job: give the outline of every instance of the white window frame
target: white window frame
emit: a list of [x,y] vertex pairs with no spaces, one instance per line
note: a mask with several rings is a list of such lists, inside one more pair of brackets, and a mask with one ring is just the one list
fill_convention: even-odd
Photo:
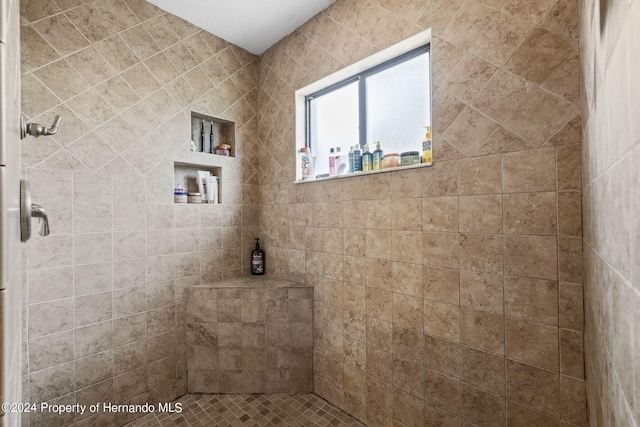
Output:
[[[398,57],[422,46],[430,44],[431,40],[431,29],[428,29],[374,54],[340,70],[315,82],[300,89],[295,92],[296,126],[295,131],[296,143],[295,156],[299,149],[307,146],[307,96],[314,94],[373,68],[388,61]],[[296,180],[301,174],[301,166],[298,161],[295,161],[296,167]],[[351,174],[342,176],[340,178],[347,176],[359,176]],[[312,181],[295,181],[298,182],[313,182]],[[433,118],[433,112],[431,109],[431,115]]]

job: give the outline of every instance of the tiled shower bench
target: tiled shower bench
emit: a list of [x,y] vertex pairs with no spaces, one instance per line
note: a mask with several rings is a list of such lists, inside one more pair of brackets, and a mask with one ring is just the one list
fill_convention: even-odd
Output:
[[313,288],[293,281],[252,276],[236,278],[187,288],[187,349],[188,391],[192,393],[307,393],[313,390]]

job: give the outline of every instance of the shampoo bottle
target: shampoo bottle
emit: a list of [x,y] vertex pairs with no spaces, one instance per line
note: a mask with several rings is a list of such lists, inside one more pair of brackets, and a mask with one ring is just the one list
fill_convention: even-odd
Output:
[[365,151],[362,155],[362,171],[367,172],[373,170],[372,167],[372,154],[369,150],[369,145],[365,143],[364,149],[365,147]]
[[251,253],[251,275],[261,275],[265,274],[265,255],[264,251],[260,249],[259,238],[256,238],[256,242],[255,249]]
[[362,154],[361,149],[359,144],[354,146],[354,173],[362,172]]
[[351,145],[350,150],[348,156],[349,165],[348,172],[349,174],[353,174],[355,169],[354,158],[354,147],[352,146]]
[[329,159],[329,177],[336,176],[336,172],[335,155],[335,149],[331,147],[330,152]]
[[426,130],[426,135],[422,142],[422,156],[421,160],[423,164],[432,165],[432,138],[431,133],[430,126],[425,126]]
[[381,143],[379,141],[375,143],[376,145],[376,149],[372,154],[372,170],[377,170],[381,169],[381,165],[384,154],[380,147]]

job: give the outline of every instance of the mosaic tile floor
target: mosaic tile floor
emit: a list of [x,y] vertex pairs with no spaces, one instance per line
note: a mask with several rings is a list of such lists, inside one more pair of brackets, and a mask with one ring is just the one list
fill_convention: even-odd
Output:
[[364,425],[321,398],[313,394],[298,395],[272,394],[265,395],[261,394],[218,395],[188,394],[175,401],[182,403],[183,409],[182,413],[152,413],[129,424],[125,427],[177,427],[272,426],[291,426],[300,427],[319,426],[323,427],[338,426],[360,427]]

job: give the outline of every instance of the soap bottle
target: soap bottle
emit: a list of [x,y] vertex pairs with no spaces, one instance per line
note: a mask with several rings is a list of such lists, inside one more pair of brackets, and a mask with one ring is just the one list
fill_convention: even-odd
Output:
[[255,249],[251,253],[251,275],[265,275],[265,255],[264,250],[260,249],[259,238],[256,238],[256,242]]
[[349,174],[353,174],[355,170],[354,157],[354,147],[352,146],[350,146],[350,150],[348,154],[348,159],[349,163],[348,172]]
[[422,156],[421,160],[423,164],[432,165],[432,139],[430,126],[425,126],[426,130],[426,135],[422,142]]
[[380,147],[381,146],[381,142],[377,141],[379,142],[374,143],[376,144],[376,149],[372,154],[372,170],[377,170],[381,169],[381,164],[384,154]]
[[359,144],[358,144],[354,146],[354,173],[362,172],[363,168],[362,167],[362,154],[361,149]]
[[365,151],[362,155],[362,171],[367,172],[373,170],[372,167],[373,167],[372,163],[372,154],[369,150],[369,144],[365,144],[364,149],[365,147]]
[[334,148],[330,148],[329,163],[329,176],[331,177],[336,176],[335,154],[335,150]]

